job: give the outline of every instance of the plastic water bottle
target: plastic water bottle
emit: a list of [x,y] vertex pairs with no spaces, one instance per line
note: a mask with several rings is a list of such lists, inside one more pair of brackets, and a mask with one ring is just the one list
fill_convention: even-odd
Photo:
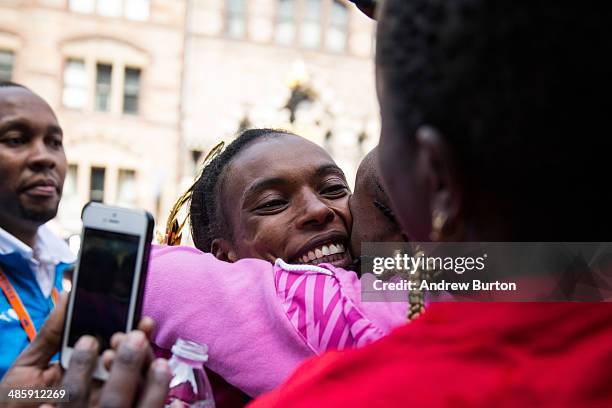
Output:
[[195,408],[215,408],[215,403],[211,387],[203,365],[208,360],[208,346],[185,340],[179,338],[171,349],[172,356],[169,362],[169,366],[172,371],[173,377],[170,384],[170,388],[166,402],[166,408],[174,403],[173,407],[177,406]]

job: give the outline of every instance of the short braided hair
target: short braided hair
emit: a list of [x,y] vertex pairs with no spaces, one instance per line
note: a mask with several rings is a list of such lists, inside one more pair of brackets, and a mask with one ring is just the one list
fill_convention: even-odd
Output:
[[249,145],[265,138],[274,136],[292,134],[284,130],[263,128],[245,130],[204,168],[200,177],[196,182],[190,204],[190,220],[193,240],[196,247],[202,251],[210,252],[213,240],[220,237],[231,239],[231,230],[228,226],[228,222],[225,218],[219,200],[219,196],[221,192],[221,187],[224,183],[225,171],[236,155]]
[[[609,153],[609,96],[612,92],[610,77],[612,67],[607,56],[612,53],[612,26],[607,6],[598,7],[575,1],[536,0],[525,2],[505,0],[384,0],[379,18],[376,64],[383,81],[383,115],[394,120],[410,143],[422,125],[435,126],[450,147],[466,191],[467,211],[477,208],[470,204],[494,201],[510,225],[519,229],[531,222],[543,234],[548,231],[552,241],[561,239],[553,230],[571,239],[594,239],[596,227],[608,232],[611,225],[597,221],[596,217],[609,213],[611,202],[595,192],[607,183],[606,157]],[[594,219],[567,216],[578,211]]]

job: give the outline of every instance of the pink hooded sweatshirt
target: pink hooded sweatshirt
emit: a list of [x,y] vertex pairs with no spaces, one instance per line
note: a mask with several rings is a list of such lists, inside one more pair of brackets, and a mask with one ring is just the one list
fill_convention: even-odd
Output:
[[359,347],[373,342],[406,322],[407,303],[360,302],[361,286],[356,274],[327,264],[319,266],[290,265],[278,259],[275,265],[259,259],[244,259],[234,263],[221,262],[211,254],[189,247],[156,247],[152,251],[144,298],[143,315],[152,317],[157,323],[155,342],[158,347],[169,350],[178,337],[209,345],[209,359],[206,365],[230,383],[253,397],[269,391],[281,384],[300,363],[327,350]]

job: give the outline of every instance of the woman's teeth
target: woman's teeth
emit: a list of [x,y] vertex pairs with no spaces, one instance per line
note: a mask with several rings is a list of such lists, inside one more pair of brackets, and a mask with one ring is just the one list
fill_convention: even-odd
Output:
[[324,245],[320,247],[315,249],[314,251],[310,251],[299,259],[302,262],[307,263],[319,260],[325,257],[337,254],[345,253],[345,247],[341,244],[331,244],[329,245]]

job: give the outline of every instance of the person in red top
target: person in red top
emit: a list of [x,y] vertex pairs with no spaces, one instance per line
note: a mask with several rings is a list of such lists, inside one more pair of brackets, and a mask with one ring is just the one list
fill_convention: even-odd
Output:
[[[576,2],[544,0],[531,2],[470,0],[439,1],[425,0],[386,0],[380,3],[376,59],[377,90],[381,107],[382,128],[379,149],[379,168],[398,220],[409,238],[416,241],[608,242],[612,233],[611,196],[604,191],[609,182],[608,158],[610,150],[609,127],[610,61],[612,27],[609,10]],[[422,317],[363,349],[329,353],[304,363],[281,387],[253,402],[252,407],[388,407],[399,406],[456,407],[612,407],[612,303],[574,303],[542,302],[536,303],[434,303]]]
[[303,364],[281,388],[257,400],[251,407],[393,407],[397,406],[452,407],[609,407],[611,402],[609,384],[612,373],[610,307],[595,307],[588,303],[541,303],[515,303],[484,304],[475,302],[462,304],[452,303],[435,304],[420,318],[371,345],[346,352],[331,352]]

